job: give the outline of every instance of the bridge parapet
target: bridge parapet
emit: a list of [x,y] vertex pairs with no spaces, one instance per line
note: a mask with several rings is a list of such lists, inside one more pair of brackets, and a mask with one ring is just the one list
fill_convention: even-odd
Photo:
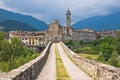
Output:
[[62,46],[66,51],[67,55],[72,59],[73,59],[78,66],[88,74],[94,78],[96,80],[120,80],[120,68],[118,68],[108,65],[102,63],[92,60],[91,60],[81,57],[80,56],[76,54],[72,51],[65,45],[63,45],[65,44],[61,42]]
[[20,66],[20,67],[9,72],[5,75],[1,77],[0,76],[0,80],[35,80],[38,75],[41,71],[44,66],[44,65],[46,62],[47,58],[49,54],[49,50],[51,45],[51,43],[50,41],[44,50],[41,54],[40,56],[33,60],[27,63],[22,66]]

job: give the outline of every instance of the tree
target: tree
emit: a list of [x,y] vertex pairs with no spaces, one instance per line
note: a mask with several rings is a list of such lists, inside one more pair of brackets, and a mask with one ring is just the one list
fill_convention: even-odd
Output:
[[85,44],[84,43],[83,40],[80,40],[79,43],[81,45]]
[[4,32],[0,32],[0,44],[5,38],[5,33]]
[[15,39],[14,37],[11,41],[11,43],[7,40],[3,38],[1,38],[0,53],[0,70],[3,71],[9,71],[18,67],[21,65],[22,65],[27,62],[31,60],[36,57],[38,56],[36,55],[34,55],[34,51],[33,50],[26,47],[22,45],[22,41],[19,39],[15,37]]
[[118,64],[118,62],[117,58],[118,60],[118,55],[116,51],[114,49],[113,53],[110,58],[110,62],[112,66],[116,66],[117,68]]
[[105,59],[105,61],[108,61],[112,54],[113,49],[114,48],[106,43],[100,45],[100,50],[103,54],[102,55]]
[[66,40],[64,43],[67,45],[73,45],[73,41],[70,39]]
[[105,61],[108,61],[110,58],[113,52],[113,50],[114,50],[117,43],[116,39],[115,39],[112,37],[109,36],[101,40],[100,41],[99,48],[101,53],[102,51],[102,57],[104,57]]
[[116,51],[120,56],[120,42],[118,42],[118,44],[116,46]]
[[117,41],[116,50],[117,52],[120,56],[120,31],[118,31],[117,34],[116,38],[118,42]]
[[92,41],[93,46],[97,46],[99,44],[99,40],[96,40]]
[[[0,44],[1,46],[1,42],[5,39],[5,33],[4,32],[0,32]],[[0,49],[1,51],[1,47],[0,45]]]
[[120,31],[118,31],[117,34],[116,38],[119,43],[120,41]]
[[23,42],[19,39],[15,37],[13,38],[12,38],[11,42],[12,50],[13,53],[11,54],[15,57],[19,56],[24,55],[24,49],[22,43]]
[[9,60],[10,60],[12,53],[11,49],[11,45],[7,40],[3,40],[1,43],[0,58],[0,61],[5,61],[5,62]]

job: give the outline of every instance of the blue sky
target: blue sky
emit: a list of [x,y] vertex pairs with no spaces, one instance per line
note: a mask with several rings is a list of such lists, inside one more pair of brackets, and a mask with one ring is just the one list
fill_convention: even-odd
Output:
[[69,8],[72,14],[72,23],[75,23],[77,21],[82,20],[86,18],[94,16],[105,15],[110,14],[116,12],[120,10],[120,0],[0,0],[0,8],[2,8],[13,11],[19,13],[25,14],[27,15],[31,15],[38,19],[45,21],[46,23],[50,23],[54,21],[55,18],[56,20],[56,18],[60,20],[60,22],[62,25],[65,24],[65,17],[66,19],[65,14],[67,9]]

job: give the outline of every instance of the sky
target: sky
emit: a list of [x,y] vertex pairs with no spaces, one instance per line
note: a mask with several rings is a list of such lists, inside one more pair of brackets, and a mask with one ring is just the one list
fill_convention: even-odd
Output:
[[6,9],[11,11],[27,15],[30,15],[38,19],[47,22],[45,23],[50,23],[54,21],[55,19],[59,19],[59,22],[63,25],[65,25],[66,19],[66,11],[69,9],[71,12],[72,23],[74,23],[80,20],[86,19],[86,18],[94,16],[102,16],[117,12],[118,11],[120,10],[120,0],[0,0],[0,8]]

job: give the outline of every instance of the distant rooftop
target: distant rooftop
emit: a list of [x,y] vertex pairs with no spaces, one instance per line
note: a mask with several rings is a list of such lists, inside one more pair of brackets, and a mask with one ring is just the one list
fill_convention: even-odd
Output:
[[92,30],[87,28],[85,28],[80,30],[76,30],[74,31],[86,32],[96,32]]

